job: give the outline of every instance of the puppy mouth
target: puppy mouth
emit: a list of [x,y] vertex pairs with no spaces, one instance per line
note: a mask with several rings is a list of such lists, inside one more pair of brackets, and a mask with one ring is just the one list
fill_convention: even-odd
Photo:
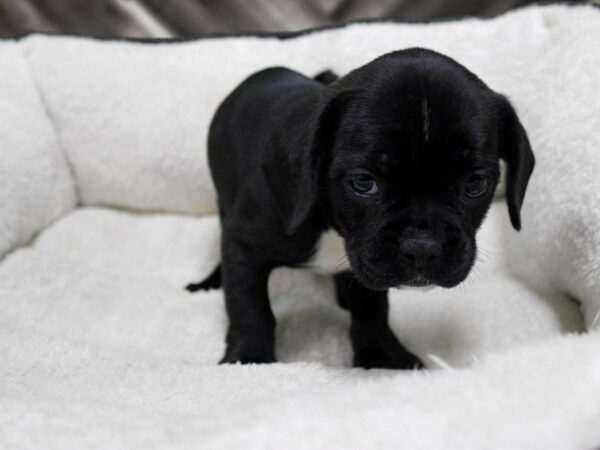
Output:
[[404,268],[400,272],[385,270],[371,266],[363,261],[357,261],[353,264],[351,259],[351,265],[355,274],[361,283],[367,287],[374,290],[384,290],[392,288],[432,288],[438,286],[444,288],[451,288],[459,284],[468,276],[472,264],[468,261],[463,261],[455,266],[454,269],[444,273],[430,273],[427,271],[417,271]]
[[351,265],[356,276],[362,284],[371,289],[376,290],[384,290],[392,288],[412,287],[416,288],[429,287],[433,287],[438,284],[421,272],[413,272],[409,274],[405,274],[393,273],[373,267],[361,261],[360,263]]
[[423,275],[424,274],[417,273],[416,275],[404,282],[400,285],[398,287],[406,286],[409,287],[425,287],[434,286],[435,284],[430,280]]

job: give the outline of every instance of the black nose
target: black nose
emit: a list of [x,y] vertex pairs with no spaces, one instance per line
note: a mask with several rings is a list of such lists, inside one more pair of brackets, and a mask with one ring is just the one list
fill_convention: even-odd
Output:
[[426,236],[420,236],[412,238],[405,239],[400,242],[399,252],[404,261],[416,269],[422,269],[440,258],[442,251],[442,247],[437,241],[430,237]]

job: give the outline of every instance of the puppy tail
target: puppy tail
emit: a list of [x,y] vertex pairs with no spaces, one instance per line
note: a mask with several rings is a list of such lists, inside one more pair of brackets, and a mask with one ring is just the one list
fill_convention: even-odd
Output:
[[325,85],[328,85],[339,79],[339,76],[331,70],[327,69],[327,70],[321,72],[314,76],[314,80],[315,80]]
[[194,293],[198,291],[207,291],[213,289],[218,289],[222,287],[222,280],[221,267],[219,264],[208,277],[202,281],[197,283],[191,283],[187,285],[185,289],[191,293]]

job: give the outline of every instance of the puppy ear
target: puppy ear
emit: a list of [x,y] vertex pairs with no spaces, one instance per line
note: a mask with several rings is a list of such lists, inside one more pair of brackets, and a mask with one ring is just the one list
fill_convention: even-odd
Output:
[[261,157],[261,168],[268,187],[288,235],[296,233],[307,219],[317,204],[323,162],[326,158],[333,143],[336,131],[338,127],[342,108],[348,96],[344,93],[336,95],[318,95],[308,97],[279,124]]
[[507,167],[506,178],[506,199],[510,218],[514,229],[520,230],[521,226],[520,212],[529,180],[535,164],[535,160],[527,134],[518,117],[513,107],[506,98],[501,96],[500,107],[500,114],[499,155],[506,163]]

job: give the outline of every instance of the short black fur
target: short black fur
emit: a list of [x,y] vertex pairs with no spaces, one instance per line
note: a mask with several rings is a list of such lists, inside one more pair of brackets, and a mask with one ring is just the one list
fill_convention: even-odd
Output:
[[[468,276],[476,256],[475,235],[491,203],[499,176],[499,158],[507,162],[507,202],[513,227],[520,229],[520,210],[535,161],[526,133],[508,99],[488,88],[480,79],[449,57],[424,49],[411,49],[389,53],[339,79],[328,71],[313,79],[285,68],[268,68],[249,77],[224,100],[213,119],[209,135],[209,163],[217,191],[222,228],[221,271],[230,326],[226,337],[227,348],[222,362],[262,363],[275,361],[275,320],[268,301],[267,282],[272,269],[282,266],[297,267],[309,264],[324,231],[335,230],[343,239],[351,271],[335,276],[338,299],[350,312],[355,366],[367,368],[420,368],[423,364],[398,341],[388,325],[388,288],[409,285],[454,287]],[[204,282],[189,289],[217,286],[215,273]]]

